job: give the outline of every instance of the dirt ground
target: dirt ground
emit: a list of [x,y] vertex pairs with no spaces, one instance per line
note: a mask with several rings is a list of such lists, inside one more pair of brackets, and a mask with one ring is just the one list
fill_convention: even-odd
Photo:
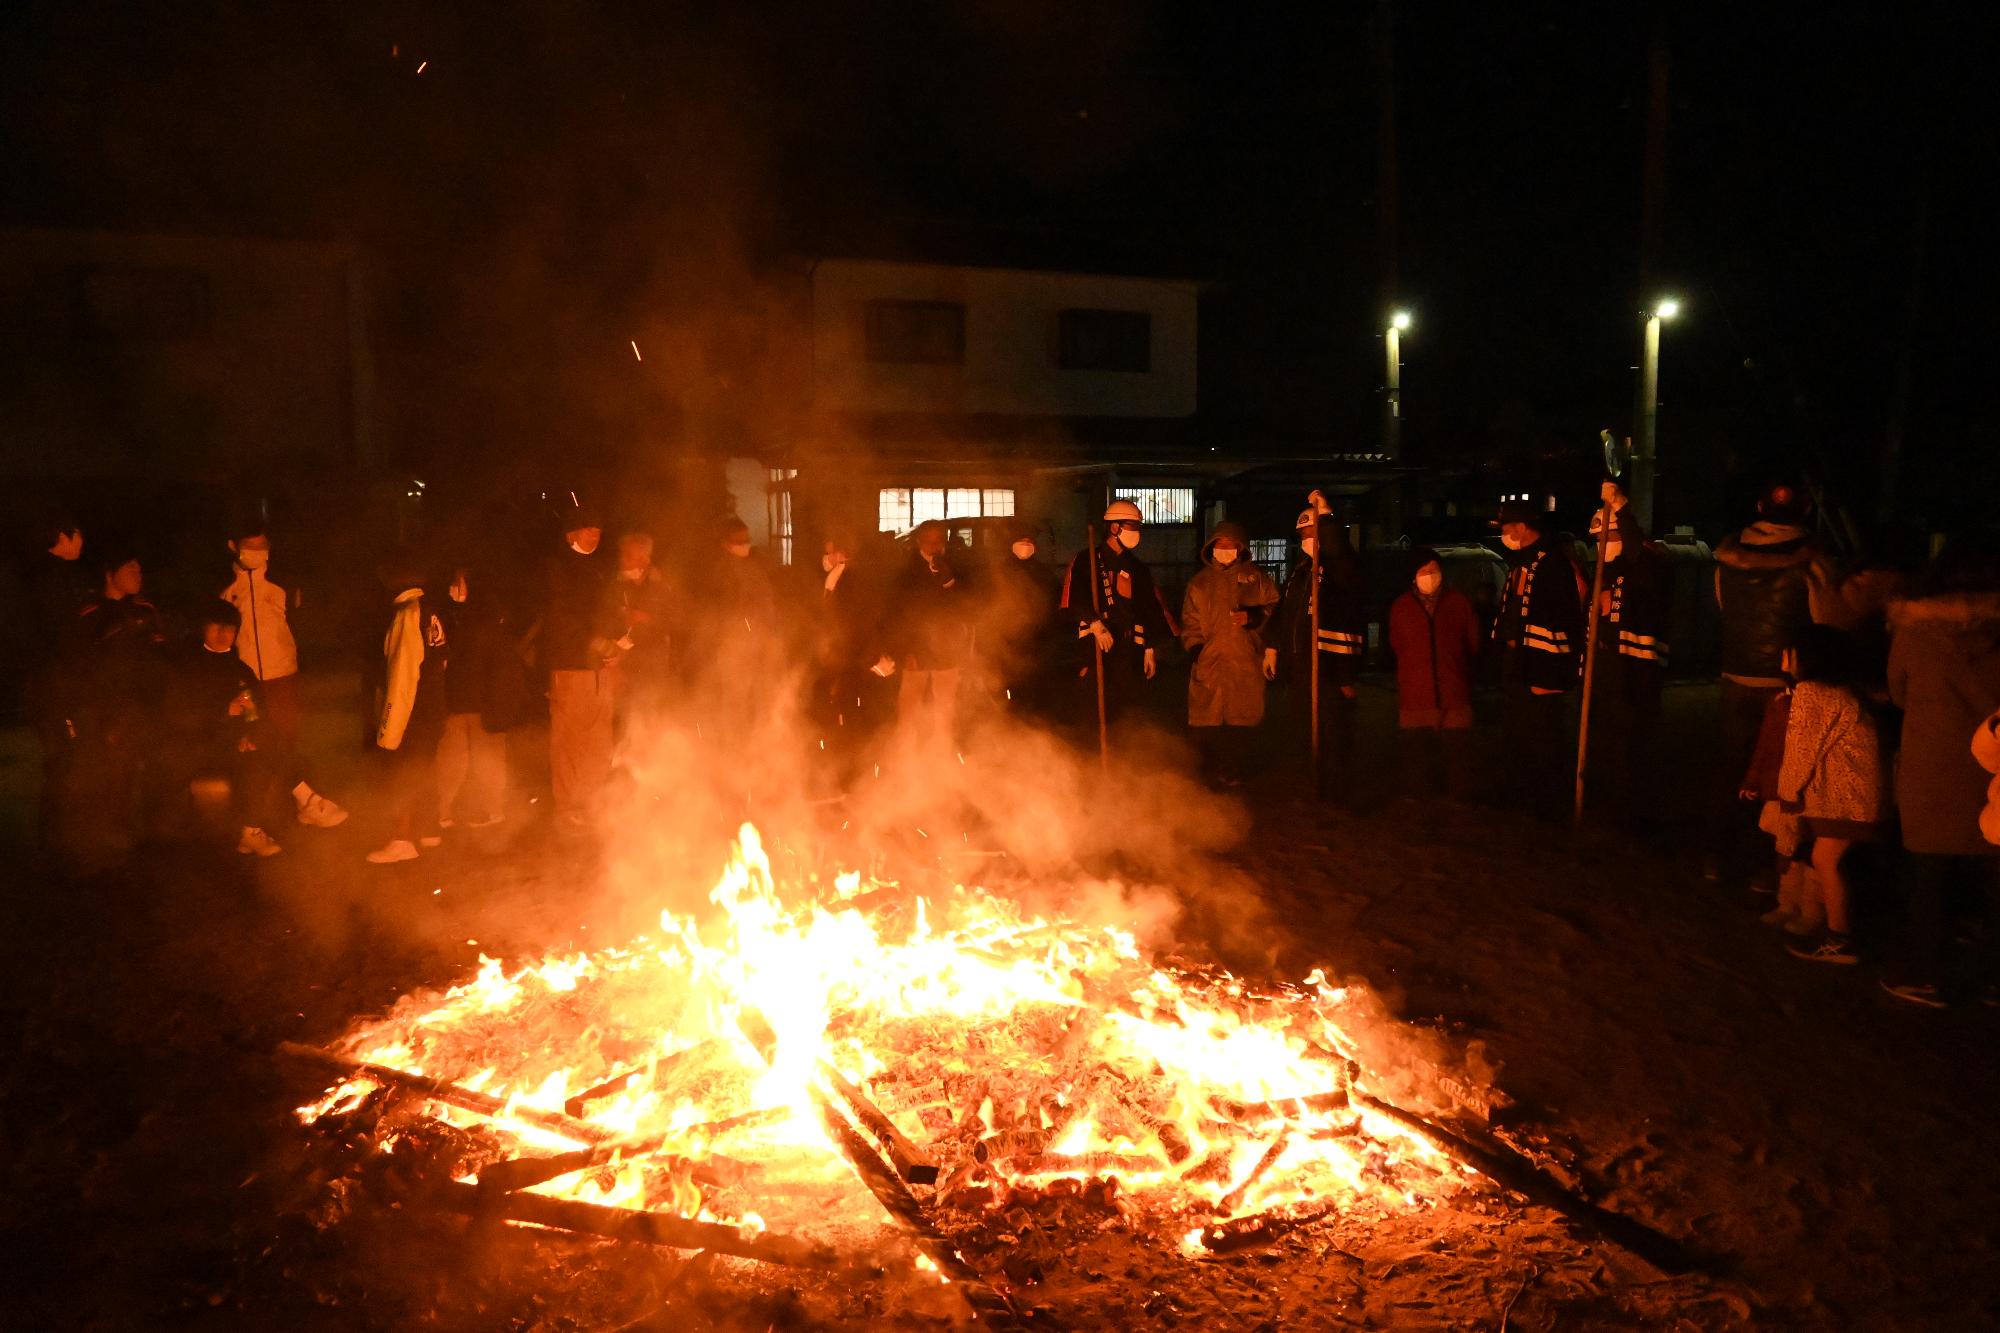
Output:
[[[1909,1010],[1875,989],[1872,971],[1795,961],[1754,918],[1767,901],[1700,877],[1697,839],[1681,834],[1654,848],[1594,827],[1575,835],[1495,810],[1381,802],[1354,814],[1305,799],[1296,778],[1276,771],[1246,788],[1256,829],[1227,859],[1257,886],[1258,900],[1191,902],[1179,934],[1191,950],[1215,943],[1237,970],[1297,977],[1316,964],[1370,982],[1406,1020],[1484,1044],[1515,1107],[1503,1132],[1591,1199],[1684,1241],[1701,1261],[1697,1273],[1670,1279],[1542,1208],[1479,1193],[1416,1215],[1334,1217],[1253,1251],[1195,1261],[1169,1255],[1131,1226],[1026,1227],[1016,1254],[970,1253],[1065,1326],[1083,1328],[1988,1328],[2000,1320],[2000,1268],[1990,1252],[2000,1201],[2000,1165],[1991,1150],[1996,1012]],[[200,841],[148,845],[129,867],[73,881],[11,846],[0,988],[0,1201],[13,1327],[282,1329],[943,1327],[952,1309],[898,1290],[830,1292],[731,1262],[690,1269],[684,1256],[539,1241],[518,1232],[364,1219],[336,1243],[289,1220],[282,1171],[315,1080],[270,1058],[280,1040],[323,1041],[412,988],[462,978],[480,953],[515,955],[616,940],[627,926],[594,903],[592,851],[549,835],[527,788],[514,820],[414,864],[378,870],[359,863],[379,832],[365,798],[342,830],[287,830],[285,856],[257,864]],[[1676,829],[1702,753],[1712,695],[1676,689],[1661,805]],[[366,791],[335,684],[322,688],[311,744],[330,792]],[[0,752],[14,843],[23,835],[32,752],[17,735]],[[1385,700],[1369,690],[1364,718],[1379,739]]]

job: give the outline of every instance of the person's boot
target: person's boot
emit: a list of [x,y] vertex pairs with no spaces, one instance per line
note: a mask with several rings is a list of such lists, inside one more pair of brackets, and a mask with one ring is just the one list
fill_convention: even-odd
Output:
[[266,858],[280,854],[283,848],[262,829],[254,826],[245,826],[241,831],[237,848],[238,853],[244,855],[254,855],[260,858]]
[[382,847],[367,854],[366,861],[375,864],[389,864],[417,859],[420,854],[415,844],[407,839],[393,839]]

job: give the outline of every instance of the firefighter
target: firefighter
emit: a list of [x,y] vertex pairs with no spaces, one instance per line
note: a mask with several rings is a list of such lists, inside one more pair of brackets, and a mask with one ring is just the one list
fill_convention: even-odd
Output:
[[1501,649],[1501,708],[1503,760],[1507,782],[1541,820],[1554,820],[1568,808],[1571,788],[1568,698],[1578,684],[1585,636],[1583,609],[1586,592],[1571,556],[1547,531],[1547,516],[1526,501],[1503,501],[1496,519],[1509,567],[1492,636]]
[[1103,513],[1107,533],[1095,553],[1097,587],[1091,585],[1092,551],[1081,552],[1070,562],[1059,603],[1080,650],[1076,678],[1094,709],[1093,658],[1101,651],[1106,715],[1114,720],[1138,701],[1145,686],[1157,673],[1157,646],[1178,634],[1148,567],[1134,552],[1141,542],[1142,516],[1134,502],[1114,499]]
[[[1323,791],[1344,804],[1358,788],[1342,778],[1355,753],[1358,671],[1367,645],[1362,570],[1345,530],[1316,491],[1313,503],[1298,516],[1295,526],[1301,553],[1286,578],[1277,636],[1289,689],[1291,713],[1310,747],[1311,717],[1311,671],[1316,658],[1319,674]],[[1312,577],[1315,551],[1318,555],[1319,601],[1317,652],[1308,650],[1314,638]]]
[[[1668,618],[1670,604],[1667,553],[1639,527],[1622,486],[1609,479],[1601,487],[1603,504],[1611,513],[1611,530],[1603,545],[1604,570],[1599,602],[1598,665],[1592,706],[1603,722],[1602,743],[1593,742],[1592,753],[1603,758],[1592,769],[1616,776],[1605,786],[1625,820],[1636,825],[1648,824],[1655,802],[1658,736],[1662,686],[1669,655]],[[1591,533],[1594,546],[1604,528],[1604,508],[1592,520]]]

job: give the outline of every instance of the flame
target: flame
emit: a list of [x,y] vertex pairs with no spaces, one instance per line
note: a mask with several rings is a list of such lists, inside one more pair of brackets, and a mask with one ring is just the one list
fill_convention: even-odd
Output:
[[[448,1081],[505,1101],[494,1117],[433,1102],[437,1120],[495,1127],[517,1155],[570,1151],[610,1139],[606,1161],[532,1187],[541,1193],[731,1222],[759,1232],[785,1206],[773,1184],[835,1186],[853,1178],[815,1110],[838,1075],[858,1085],[908,1139],[929,1148],[952,1186],[1034,1189],[1063,1178],[1109,1177],[1136,1206],[1178,1216],[1240,1216],[1297,1203],[1406,1209],[1468,1176],[1396,1120],[1346,1105],[1359,1048],[1341,1021],[1355,998],[1316,970],[1300,984],[1257,991],[1223,971],[1157,967],[1126,929],[1024,914],[1011,900],[965,887],[935,898],[870,891],[851,871],[788,903],[757,831],[749,825],[709,898],[716,911],[705,921],[663,913],[658,936],[509,968],[482,954],[475,976],[445,992],[407,997],[387,1018],[358,1025],[339,1045],[350,1056]],[[807,1215],[880,1219],[869,1195],[822,1191]],[[351,1106],[370,1082],[356,1075],[299,1112],[306,1122]],[[702,1164],[756,1162],[759,1178],[733,1191]]]

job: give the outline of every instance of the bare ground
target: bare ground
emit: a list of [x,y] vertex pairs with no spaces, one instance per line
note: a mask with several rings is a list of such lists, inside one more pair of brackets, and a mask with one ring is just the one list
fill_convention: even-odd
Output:
[[[1589,1197],[1688,1242],[1702,1260],[1697,1273],[1670,1279],[1544,1209],[1478,1191],[1416,1215],[1342,1215],[1238,1254],[1187,1261],[1136,1221],[1051,1201],[969,1255],[1071,1328],[1983,1328],[2000,1318],[2000,1277],[1989,1253],[2000,1183],[1990,1146],[1995,1013],[1907,1011],[1875,989],[1868,969],[1816,967],[1791,959],[1753,919],[1763,900],[1700,879],[1689,847],[1655,854],[1612,834],[1554,832],[1504,813],[1390,806],[1357,816],[1323,808],[1276,779],[1256,788],[1257,834],[1231,857],[1260,900],[1190,902],[1183,938],[1222,941],[1233,965],[1296,977],[1318,962],[1383,989],[1406,1018],[1485,1045],[1518,1107],[1504,1133]],[[316,1090],[312,1079],[269,1058],[280,1039],[324,1040],[409,988],[454,980],[479,954],[535,951],[613,937],[626,923],[592,915],[590,853],[545,836],[529,810],[490,838],[384,872],[357,865],[371,838],[367,810],[336,832],[290,831],[286,856],[255,866],[213,847],[154,846],[124,870],[71,882],[16,854],[0,970],[0,1039],[11,1054],[0,1082],[1,1240],[16,1272],[13,1319],[34,1328],[485,1329],[936,1327],[953,1322],[955,1304],[904,1283],[829,1283],[720,1263],[383,1213],[325,1233],[292,1220],[295,1106]],[[362,785],[340,766],[340,719],[325,717],[321,747],[337,793]],[[1675,704],[1683,742],[1697,745],[1707,697],[1691,690]]]

